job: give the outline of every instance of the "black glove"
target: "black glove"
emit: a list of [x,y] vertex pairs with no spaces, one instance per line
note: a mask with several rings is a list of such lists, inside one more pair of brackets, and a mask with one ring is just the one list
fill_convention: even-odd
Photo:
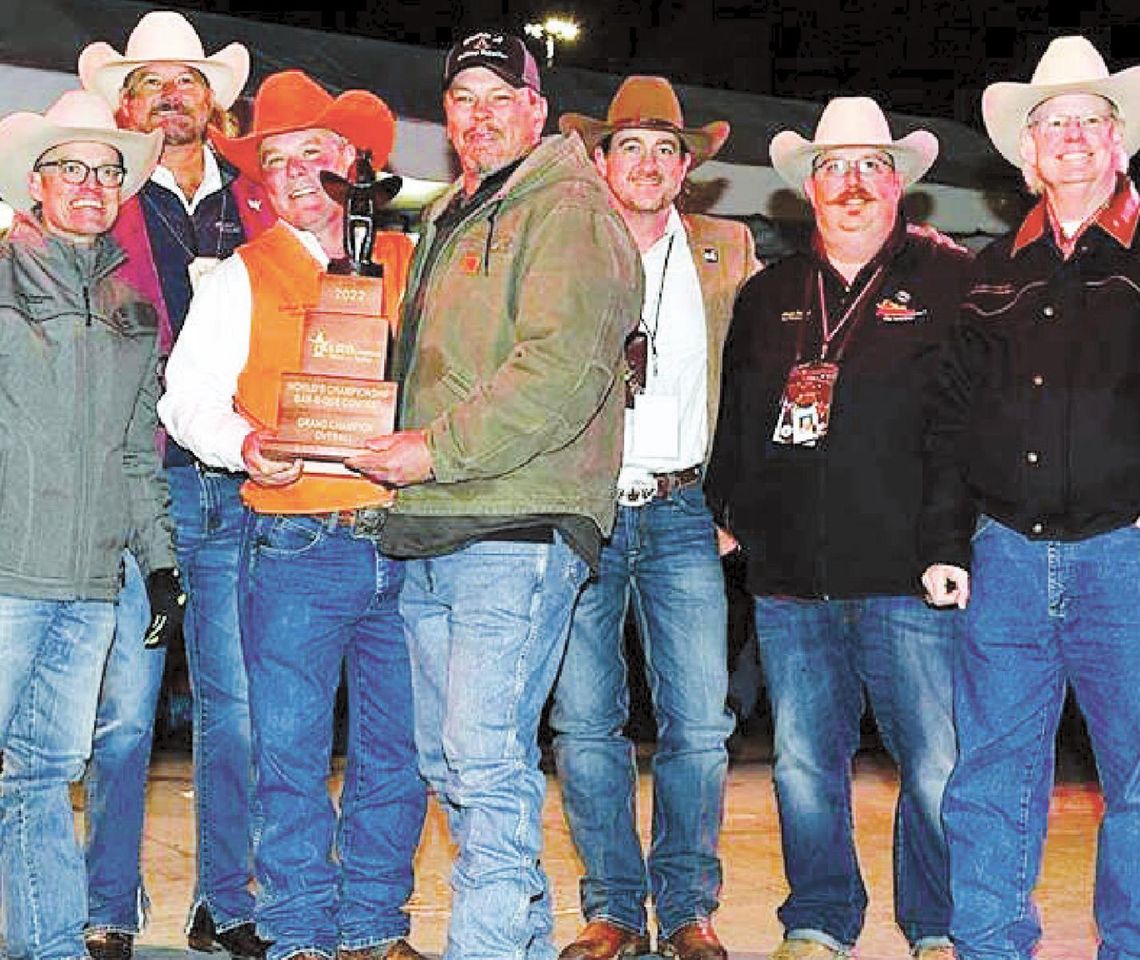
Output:
[[169,641],[181,630],[186,600],[186,595],[181,586],[177,570],[173,568],[163,568],[152,571],[147,577],[146,586],[151,612],[151,620],[144,637],[144,647],[149,648],[167,647]]

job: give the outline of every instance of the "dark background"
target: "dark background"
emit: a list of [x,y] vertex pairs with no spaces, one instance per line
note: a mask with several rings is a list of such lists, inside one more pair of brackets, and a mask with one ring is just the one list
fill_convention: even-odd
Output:
[[444,49],[470,29],[509,29],[521,34],[523,23],[553,14],[574,17],[584,30],[577,44],[558,46],[556,63],[622,75],[635,72],[662,74],[677,82],[821,101],[836,95],[871,92],[890,110],[960,120],[980,128],[978,103],[982,87],[996,79],[1026,80],[1051,37],[1080,32],[1096,45],[1115,71],[1140,59],[1140,18],[1136,3],[1078,0],[1043,2],[1005,2],[998,0],[829,0],[782,4],[751,0],[427,0],[331,0],[327,5],[253,0],[171,0],[175,6]]

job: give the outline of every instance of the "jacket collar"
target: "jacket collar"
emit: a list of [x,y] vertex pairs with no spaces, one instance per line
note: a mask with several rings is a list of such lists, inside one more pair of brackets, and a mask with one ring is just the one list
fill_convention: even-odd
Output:
[[[1122,247],[1127,248],[1131,246],[1140,218],[1140,195],[1130,180],[1122,175],[1118,179],[1116,191],[1110,200],[1081,232],[1095,226],[1100,228]],[[1028,214],[1016,234],[1010,253],[1011,259],[1028,246],[1044,237],[1051,226],[1051,215],[1043,197]]]
[[97,280],[109,274],[125,262],[126,256],[122,249],[109,232],[98,235],[92,245],[77,244],[47,232],[37,215],[30,213],[16,213],[9,237],[17,244],[16,249],[43,263],[71,263],[84,278]]

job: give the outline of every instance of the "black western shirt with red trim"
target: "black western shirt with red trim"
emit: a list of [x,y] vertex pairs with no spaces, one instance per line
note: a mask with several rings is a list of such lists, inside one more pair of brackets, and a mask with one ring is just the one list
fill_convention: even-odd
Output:
[[[738,296],[724,354],[723,398],[705,487],[715,515],[739,540],[747,555],[747,585],[752,594],[814,598],[917,594],[920,590],[917,521],[922,495],[922,441],[927,421],[925,394],[961,302],[969,261],[965,253],[907,233],[902,219],[880,251],[849,286],[818,251],[792,255],[753,277]],[[822,281],[832,329],[873,278],[875,284],[834,339],[830,356],[843,344],[828,433],[816,446],[792,446],[772,441],[784,385],[799,351],[805,361],[820,357],[822,328],[818,305],[818,279]]]
[[928,446],[927,487],[922,522],[922,548],[926,561],[968,566],[975,512],[984,513],[1034,540],[1079,540],[1126,525],[1140,516],[1140,250],[1136,247],[1140,197],[1131,183],[1122,177],[1112,200],[1079,235],[1068,260],[1060,252],[1044,203],[1038,204],[1015,233],[992,244],[979,255],[958,328],[938,379]]

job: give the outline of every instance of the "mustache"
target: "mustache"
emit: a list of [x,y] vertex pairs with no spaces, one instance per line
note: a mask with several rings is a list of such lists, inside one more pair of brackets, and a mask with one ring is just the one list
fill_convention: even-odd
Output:
[[152,117],[162,113],[176,113],[185,116],[189,116],[189,111],[180,101],[176,100],[163,98],[158,101],[152,108],[150,112]]
[[862,187],[857,185],[846,189],[839,195],[832,200],[832,203],[839,204],[843,204],[852,200],[860,200],[872,202],[875,198],[869,191]]

